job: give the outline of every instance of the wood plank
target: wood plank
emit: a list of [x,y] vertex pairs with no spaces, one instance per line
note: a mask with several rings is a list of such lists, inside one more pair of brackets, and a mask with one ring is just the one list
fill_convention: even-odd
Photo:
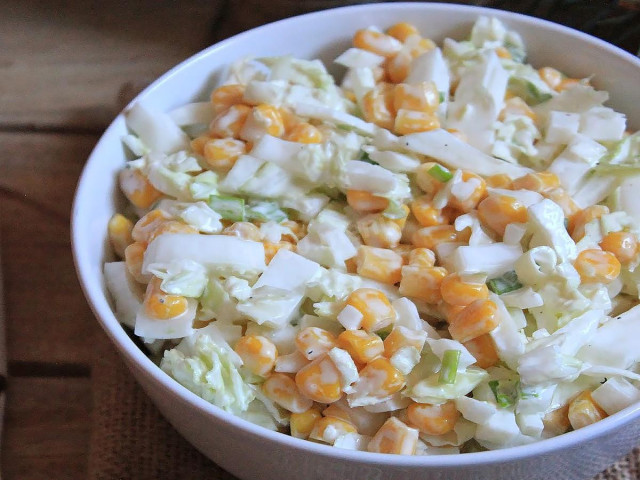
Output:
[[0,126],[101,130],[138,91],[175,64],[212,43],[217,20],[222,12],[222,0],[186,0],[179,3],[153,0],[114,3],[97,0],[78,2],[71,0],[26,0],[18,2],[0,2],[0,29],[2,41],[0,58]]
[[91,382],[89,378],[18,378],[14,377],[9,380],[7,412],[2,457],[3,468],[2,472],[4,480],[48,480],[52,478],[75,480],[85,479],[87,474],[87,461],[91,424]]
[[0,151],[0,193],[2,200],[0,224],[3,234],[0,240],[4,273],[8,352],[10,362],[43,362],[90,365],[91,357],[91,339],[98,326],[83,297],[75,274],[70,247],[69,214],[76,183],[82,167],[97,137],[84,135],[70,135],[1,133],[0,141],[4,148]]

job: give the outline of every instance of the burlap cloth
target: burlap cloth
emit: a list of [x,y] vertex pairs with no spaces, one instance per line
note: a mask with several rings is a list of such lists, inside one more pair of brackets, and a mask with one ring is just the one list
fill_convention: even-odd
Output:
[[[109,342],[103,334],[99,334],[92,373],[93,405],[93,423],[89,463],[89,478],[93,480],[150,480],[169,479],[192,480],[238,480],[224,471],[206,458],[185,441],[161,415],[133,378]],[[604,472],[596,476],[594,480],[640,480],[640,447]]]

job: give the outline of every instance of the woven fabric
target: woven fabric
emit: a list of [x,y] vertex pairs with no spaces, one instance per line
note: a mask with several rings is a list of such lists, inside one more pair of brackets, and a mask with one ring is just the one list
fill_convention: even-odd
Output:
[[[90,447],[89,470],[91,480],[150,480],[175,479],[204,480],[238,480],[207,459],[182,438],[162,416],[137,384],[107,339],[101,335],[92,374],[94,409],[93,427]],[[605,471],[594,478],[594,480],[640,480],[640,447]]]

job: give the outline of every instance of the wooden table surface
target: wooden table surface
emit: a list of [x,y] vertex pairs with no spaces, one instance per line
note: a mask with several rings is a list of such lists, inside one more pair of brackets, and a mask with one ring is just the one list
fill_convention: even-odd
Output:
[[2,472],[4,479],[86,479],[89,438],[91,430],[91,376],[92,344],[105,340],[82,295],[75,275],[70,248],[70,209],[76,183],[87,156],[109,122],[136,93],[170,67],[203,48],[234,33],[284,16],[343,3],[338,1],[242,1],[187,0],[180,2],[142,0],[126,2],[45,0],[0,1],[0,256],[3,270],[9,369],[8,400],[2,449]]

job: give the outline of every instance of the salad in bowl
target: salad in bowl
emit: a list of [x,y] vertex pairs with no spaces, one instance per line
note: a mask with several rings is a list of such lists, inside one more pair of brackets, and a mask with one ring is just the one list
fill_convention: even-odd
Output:
[[411,455],[456,454],[524,445],[587,426],[640,401],[640,298],[640,208],[635,190],[640,186],[640,134],[628,131],[625,115],[607,106],[608,94],[593,87],[589,78],[570,78],[552,66],[529,66],[524,41],[495,17],[479,16],[465,40],[436,43],[409,22],[355,30],[351,47],[336,57],[332,75],[321,61],[284,56],[237,59],[207,100],[161,112],[141,100],[126,110],[128,133],[122,140],[131,156],[117,178],[129,205],[109,220],[109,239],[119,261],[105,263],[103,272],[120,322],[137,338],[163,371],[209,403],[266,428],[344,449]]

